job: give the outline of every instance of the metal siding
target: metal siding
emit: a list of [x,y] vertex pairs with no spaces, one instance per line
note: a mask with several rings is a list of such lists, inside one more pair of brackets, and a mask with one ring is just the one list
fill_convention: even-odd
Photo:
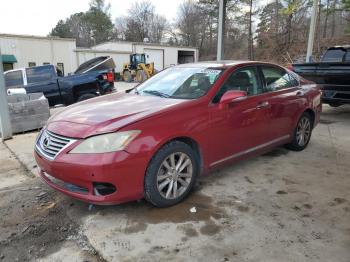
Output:
[[156,70],[160,71],[160,70],[164,69],[164,50],[162,49],[153,49],[145,48],[144,51],[146,55],[146,62],[149,63],[154,62],[154,66]]

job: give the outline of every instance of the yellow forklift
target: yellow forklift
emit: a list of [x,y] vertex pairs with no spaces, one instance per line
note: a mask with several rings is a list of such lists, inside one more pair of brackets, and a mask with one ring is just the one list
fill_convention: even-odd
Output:
[[136,54],[136,53],[130,55],[130,62],[123,65],[123,70],[121,74],[123,80],[127,82],[130,82],[134,80],[141,83],[142,82],[154,75],[156,72],[154,67],[154,63],[146,63],[146,58],[145,54]]

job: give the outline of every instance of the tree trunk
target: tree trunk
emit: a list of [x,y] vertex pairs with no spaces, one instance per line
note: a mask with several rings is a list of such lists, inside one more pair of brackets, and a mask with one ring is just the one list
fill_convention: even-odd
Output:
[[292,24],[293,14],[289,14],[291,15],[288,15],[287,22],[287,38],[286,45],[288,51],[291,41],[292,28],[291,30]]
[[317,3],[319,4],[318,11],[317,28],[316,33],[317,31],[317,52],[319,56],[320,50],[320,40],[321,36],[320,38],[321,32],[321,11],[322,9],[321,2]]
[[335,16],[336,14],[336,8],[337,0],[334,0],[332,7],[332,22],[331,33],[331,37],[333,38],[335,34],[335,26],[336,20],[335,22],[336,18]]
[[278,35],[279,31],[279,0],[275,0],[275,34]]
[[329,13],[329,8],[330,0],[327,0],[326,8],[326,12],[325,10],[326,14],[324,23],[323,32],[323,38],[326,38],[327,34],[328,21]]

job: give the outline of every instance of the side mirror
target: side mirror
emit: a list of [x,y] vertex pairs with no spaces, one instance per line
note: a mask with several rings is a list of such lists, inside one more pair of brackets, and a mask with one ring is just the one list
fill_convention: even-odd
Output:
[[232,90],[230,91],[225,92],[221,99],[219,103],[220,108],[224,108],[226,105],[237,102],[241,101],[247,98],[247,92],[245,91]]

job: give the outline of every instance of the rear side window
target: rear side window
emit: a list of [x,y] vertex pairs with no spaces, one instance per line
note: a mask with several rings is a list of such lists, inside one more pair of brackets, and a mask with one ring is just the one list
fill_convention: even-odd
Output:
[[350,50],[348,49],[346,53],[345,57],[344,61],[345,59],[345,62],[350,62]]
[[325,54],[324,54],[322,58],[322,62],[343,62],[343,58],[346,52],[342,49],[330,49],[332,50],[327,50]]
[[298,86],[298,81],[290,74],[285,70],[281,68],[271,67],[267,67],[263,66],[262,68],[262,72],[266,83],[266,90],[267,92],[280,90],[286,88],[292,87],[294,86]]
[[51,66],[45,66],[43,67],[38,67],[28,68],[26,69],[27,79],[28,83],[34,83],[46,81],[51,79],[53,75]]
[[8,88],[12,87],[23,86],[24,82],[23,83],[23,78],[22,71],[12,71],[14,72],[9,72],[5,74],[5,86]]

